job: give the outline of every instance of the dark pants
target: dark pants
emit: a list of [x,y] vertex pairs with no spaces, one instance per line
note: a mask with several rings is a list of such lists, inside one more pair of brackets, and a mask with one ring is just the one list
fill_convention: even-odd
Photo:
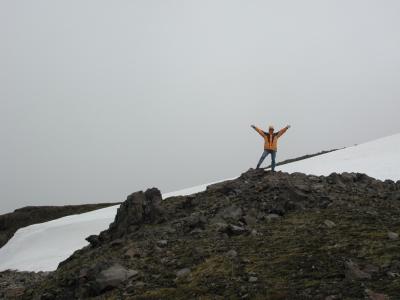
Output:
[[276,151],[270,150],[264,150],[264,151],[257,165],[257,169],[259,168],[265,159],[268,155],[269,154],[271,154],[271,168],[273,172],[275,169],[275,165]]

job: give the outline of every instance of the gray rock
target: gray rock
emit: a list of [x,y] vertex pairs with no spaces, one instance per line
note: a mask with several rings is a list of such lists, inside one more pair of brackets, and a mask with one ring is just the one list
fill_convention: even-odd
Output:
[[279,219],[281,217],[277,214],[269,214],[264,218],[268,221],[271,221]]
[[317,190],[319,191],[324,190],[325,186],[322,184],[313,184],[312,186],[312,190]]
[[311,191],[311,187],[307,184],[303,183],[295,183],[295,187],[301,191],[306,192],[307,192],[307,193]]
[[153,250],[159,253],[160,253],[164,252],[164,249],[160,247],[156,246],[154,246]]
[[229,225],[223,222],[216,222],[211,225],[217,230],[215,231],[221,232],[225,232],[227,230],[228,226]]
[[241,208],[236,206],[237,205],[231,205],[220,212],[219,215],[224,219],[232,219],[237,220],[242,217],[243,213],[242,209]]
[[327,220],[325,220],[324,223],[328,228],[332,228],[336,226],[336,225],[333,221]]
[[100,244],[99,237],[97,235],[91,235],[85,239],[94,247],[96,247]]
[[378,273],[380,269],[379,268],[378,266],[370,264],[368,264],[364,266],[363,271],[369,274],[371,274]]
[[393,232],[388,232],[388,238],[391,240],[396,240],[400,237],[399,236],[397,233]]
[[133,247],[132,247],[128,249],[127,249],[125,253],[124,252],[124,257],[129,259],[135,257],[141,257],[142,255],[139,250]]
[[192,213],[190,216],[183,219],[185,226],[189,228],[187,229],[190,230],[196,228],[203,228],[207,221],[206,217],[202,214],[198,212],[194,212],[196,213]]
[[346,276],[350,279],[354,280],[357,279],[371,279],[371,275],[368,273],[361,270],[357,264],[351,261],[349,261],[345,263],[345,266],[347,270],[346,272]]
[[158,242],[157,240],[157,245],[159,245],[161,247],[166,247],[168,245],[168,241],[166,240],[159,240]]
[[118,247],[124,244],[125,241],[122,239],[115,239],[117,240],[113,240],[110,244],[110,246],[114,247]]
[[189,233],[192,235],[196,235],[201,234],[204,230],[200,228],[196,228],[194,229]]
[[258,231],[254,229],[251,230],[251,234],[252,236],[256,236],[260,235]]
[[[391,196],[389,198],[390,200],[395,201],[399,201],[400,199],[400,192],[398,191],[394,191],[396,192],[393,192]],[[395,185],[399,185],[400,187],[400,181],[397,181],[399,182]]]
[[355,173],[352,173],[344,172],[340,175],[342,175],[342,182],[354,182],[356,178],[357,177]]
[[191,252],[191,256],[194,258],[205,258],[207,254],[207,251],[202,247],[194,247]]
[[136,288],[133,284],[129,284],[126,288],[127,289],[125,289],[127,293],[134,293],[136,289]]
[[232,249],[233,250],[229,250],[226,254],[227,257],[232,259],[237,257],[237,255],[238,255],[236,251]]
[[145,283],[143,281],[139,281],[135,283],[135,287],[137,288],[141,288],[145,286]]
[[176,272],[176,276],[179,280],[180,279],[187,277],[191,274],[191,272],[190,268],[184,268]]
[[398,273],[393,272],[389,271],[385,274],[389,277],[394,278],[400,277],[400,274]]
[[252,283],[259,281],[258,280],[258,278],[254,276],[250,276],[252,277],[249,277],[249,282]]
[[247,215],[243,218],[244,220],[248,226],[255,226],[257,223],[257,218],[254,216],[251,215]]
[[115,264],[110,267],[102,271],[97,275],[96,280],[97,283],[100,290],[101,291],[102,291],[108,288],[114,288],[118,287],[121,283],[134,276],[138,275],[138,271],[133,270],[129,270],[118,264]]
[[246,233],[248,231],[243,227],[230,224],[228,227],[228,232],[234,235],[238,235]]
[[153,223],[157,220],[162,218],[163,212],[160,206],[162,199],[161,193],[158,189],[154,188],[142,193],[142,191],[131,194],[124,203],[123,202],[118,210],[114,221],[110,226],[108,231],[105,231],[100,234],[100,240],[114,240],[122,237],[126,234],[138,228],[141,224],[148,223]]

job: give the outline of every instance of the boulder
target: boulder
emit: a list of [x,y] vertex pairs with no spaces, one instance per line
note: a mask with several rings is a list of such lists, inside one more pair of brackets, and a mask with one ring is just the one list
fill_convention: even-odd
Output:
[[138,275],[138,271],[133,270],[129,270],[125,268],[119,264],[115,264],[100,272],[96,277],[96,283],[100,293],[107,289],[117,288],[121,283],[134,276]]
[[325,220],[324,223],[328,228],[332,228],[336,226],[336,225],[333,221],[327,220]]
[[222,210],[219,214],[219,216],[226,220],[233,219],[233,220],[237,220],[241,218],[243,214],[243,212],[242,208],[235,205],[232,205]]
[[400,201],[400,192],[398,191],[393,192],[389,197],[389,200],[396,201]]
[[185,268],[178,270],[176,273],[176,277],[175,282],[187,282],[191,280],[191,272],[190,268]]
[[166,240],[159,240],[158,242],[157,240],[157,245],[161,247],[166,247],[168,245],[168,241]]
[[366,272],[361,270],[357,264],[351,261],[349,261],[345,263],[346,269],[346,277],[352,280],[367,279],[371,279],[371,275],[370,274]]
[[141,257],[142,255],[139,250],[133,247],[131,247],[126,250],[124,254],[124,258],[126,258],[130,259],[136,257]]
[[238,254],[235,250],[231,249],[233,250],[229,250],[226,254],[226,255],[228,258],[233,259],[237,257]]
[[188,276],[191,272],[190,268],[184,268],[176,272],[176,276],[179,278],[183,277]]
[[202,230],[207,222],[207,220],[204,215],[199,212],[195,212],[190,215],[190,216],[183,219],[183,221],[187,230],[185,231],[190,231],[196,228],[201,228]]
[[95,235],[91,235],[85,239],[94,247],[97,247],[100,243],[99,236]]
[[254,283],[258,281],[258,278],[254,276],[250,276],[252,277],[249,277],[249,281],[250,283]]
[[396,240],[400,237],[399,236],[397,233],[393,232],[388,232],[388,238],[391,240]]
[[246,225],[251,226],[255,226],[257,223],[257,217],[249,214],[247,214],[247,215],[243,217],[244,222],[245,220]]
[[217,232],[222,233],[226,232],[229,226],[227,223],[223,222],[214,222],[216,223],[212,223],[211,225]]
[[243,227],[230,224],[227,228],[227,233],[230,235],[238,235],[246,233],[248,231]]
[[160,191],[156,187],[143,192],[137,192],[130,195],[125,202],[123,202],[117,212],[114,222],[110,225],[108,230],[100,233],[100,241],[117,239],[122,237],[126,234],[140,227],[140,225],[147,223],[154,223],[162,219],[163,212],[160,206],[162,199]]

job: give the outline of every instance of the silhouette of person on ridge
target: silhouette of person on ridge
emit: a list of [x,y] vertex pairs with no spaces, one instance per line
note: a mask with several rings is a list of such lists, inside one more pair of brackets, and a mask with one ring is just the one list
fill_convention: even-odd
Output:
[[268,155],[269,154],[271,154],[271,169],[274,173],[276,162],[275,162],[277,150],[277,144],[278,140],[291,126],[289,125],[277,132],[274,132],[274,127],[271,125],[268,132],[266,132],[257,127],[253,125],[250,126],[259,133],[264,139],[264,151],[257,165],[256,169],[259,169],[261,165],[265,159]]

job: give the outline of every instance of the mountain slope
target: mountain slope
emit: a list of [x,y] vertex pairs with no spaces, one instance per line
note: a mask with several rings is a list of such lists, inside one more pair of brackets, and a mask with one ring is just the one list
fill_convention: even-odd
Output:
[[34,287],[24,291],[24,298],[59,299],[258,299],[389,299],[395,299],[400,293],[400,243],[398,236],[400,229],[400,181],[379,181],[362,174],[333,174],[327,177],[308,176],[300,173],[290,174],[278,172],[274,174],[260,170],[251,170],[236,179],[209,186],[206,191],[194,195],[173,197],[161,202],[161,193],[156,189],[134,193],[123,203],[109,229],[89,238],[91,245],[76,252],[53,273],[36,283]]
[[[114,219],[118,206],[114,206],[107,209],[56,220],[46,223],[27,227],[18,231],[11,241],[0,250],[0,270],[5,270],[9,268],[24,271],[50,271],[55,270],[58,264],[78,249],[87,245],[86,237],[98,233],[107,228]],[[310,174],[324,173],[326,175],[334,171],[339,172],[343,170],[364,172],[379,178],[396,180],[400,179],[400,133],[389,137],[322,155],[285,165],[277,168],[289,172],[298,171]],[[164,199],[172,196],[187,195],[204,191],[209,184],[206,184],[175,192],[162,195]],[[68,236],[68,239],[62,239],[63,235]],[[59,247],[52,247],[55,243]]]

